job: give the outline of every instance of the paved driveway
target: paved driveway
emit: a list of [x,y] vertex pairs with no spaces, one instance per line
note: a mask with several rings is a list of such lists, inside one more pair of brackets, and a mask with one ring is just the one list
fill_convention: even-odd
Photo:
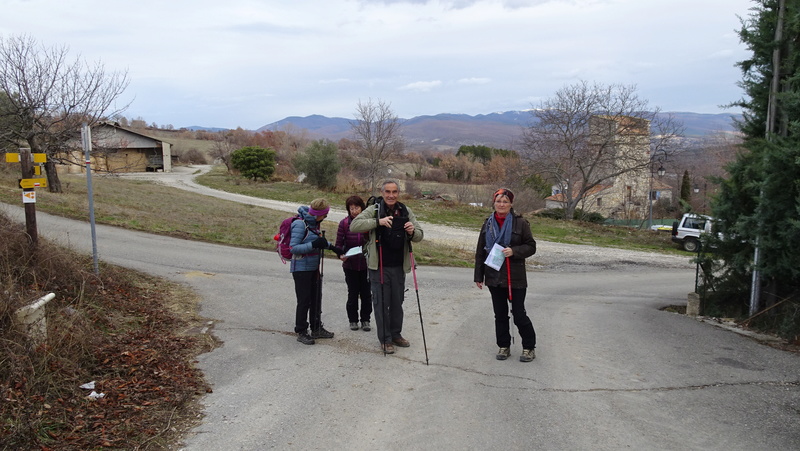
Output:
[[[294,307],[293,286],[287,269],[272,252],[224,247],[99,226],[98,245],[101,259],[186,283],[203,296],[202,314],[215,320],[215,333],[225,342],[221,348],[201,356],[199,364],[215,390],[203,400],[206,407],[204,421],[187,436],[185,449],[207,450],[304,449],[385,449],[389,450],[534,449],[641,449],[800,450],[800,358],[698,320],[658,310],[662,306],[684,302],[695,281],[692,266],[657,267],[629,262],[604,265],[556,265],[529,272],[528,308],[538,334],[537,359],[527,364],[515,360],[521,351],[518,336],[509,361],[494,360],[493,320],[488,292],[475,288],[470,269],[420,267],[417,274],[430,363],[426,366],[415,293],[409,277],[404,334],[413,345],[390,356],[381,355],[374,332],[350,331],[344,309],[345,287],[340,266],[329,259],[324,268],[324,322],[337,336],[309,347],[297,343],[291,333]],[[39,232],[86,252],[91,249],[87,225],[39,213]],[[6,211],[21,218],[21,208],[2,207]]]

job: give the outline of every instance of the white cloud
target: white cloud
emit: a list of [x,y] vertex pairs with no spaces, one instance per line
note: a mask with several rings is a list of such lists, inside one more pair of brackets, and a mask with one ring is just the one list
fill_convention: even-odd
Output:
[[433,81],[422,81],[410,83],[406,85],[402,86],[397,89],[402,90],[424,92],[428,92],[434,89],[442,86],[442,82],[438,80]]
[[457,80],[458,85],[459,84],[468,84],[466,85],[475,84],[487,84],[491,82],[491,78],[483,78],[473,77],[471,78],[464,78]]

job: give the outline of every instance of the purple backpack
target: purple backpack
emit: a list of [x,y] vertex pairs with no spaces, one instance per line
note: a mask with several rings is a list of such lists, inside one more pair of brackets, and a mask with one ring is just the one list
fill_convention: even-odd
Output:
[[[292,225],[295,220],[302,220],[300,215],[298,214],[283,220],[280,225],[278,233],[272,238],[277,242],[276,249],[283,263],[286,264],[286,261],[292,258],[290,242],[291,244],[291,229]],[[302,241],[304,241],[308,234],[308,227],[305,227],[306,233]]]

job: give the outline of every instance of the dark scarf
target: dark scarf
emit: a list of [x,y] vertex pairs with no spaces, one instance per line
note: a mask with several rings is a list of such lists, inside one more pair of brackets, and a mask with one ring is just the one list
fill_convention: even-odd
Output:
[[503,247],[508,247],[511,238],[513,215],[513,211],[510,211],[503,221],[502,227],[500,227],[494,213],[488,218],[486,231],[485,244],[485,250],[490,251],[495,243]]

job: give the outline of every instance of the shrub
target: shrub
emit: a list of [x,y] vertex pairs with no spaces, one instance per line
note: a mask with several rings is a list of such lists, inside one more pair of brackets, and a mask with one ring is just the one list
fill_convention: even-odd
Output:
[[207,164],[207,159],[205,155],[196,148],[193,147],[182,153],[179,157],[179,162],[189,164]]
[[[599,224],[603,223],[605,219],[600,213],[594,212],[586,212],[581,209],[576,209],[573,216],[574,220]],[[565,212],[563,208],[555,208],[551,209],[547,209],[536,213],[536,216],[559,220],[565,219]]]
[[330,190],[336,186],[337,178],[340,169],[340,165],[338,157],[338,149],[335,143],[328,140],[318,140],[313,142],[306,148],[304,152],[297,155],[294,161],[294,165],[297,170],[306,174],[308,182],[319,189]]
[[269,149],[253,146],[247,146],[234,151],[231,157],[231,161],[233,168],[239,171],[243,177],[255,180],[260,179],[267,181],[275,171],[275,163],[276,153],[273,149]]

